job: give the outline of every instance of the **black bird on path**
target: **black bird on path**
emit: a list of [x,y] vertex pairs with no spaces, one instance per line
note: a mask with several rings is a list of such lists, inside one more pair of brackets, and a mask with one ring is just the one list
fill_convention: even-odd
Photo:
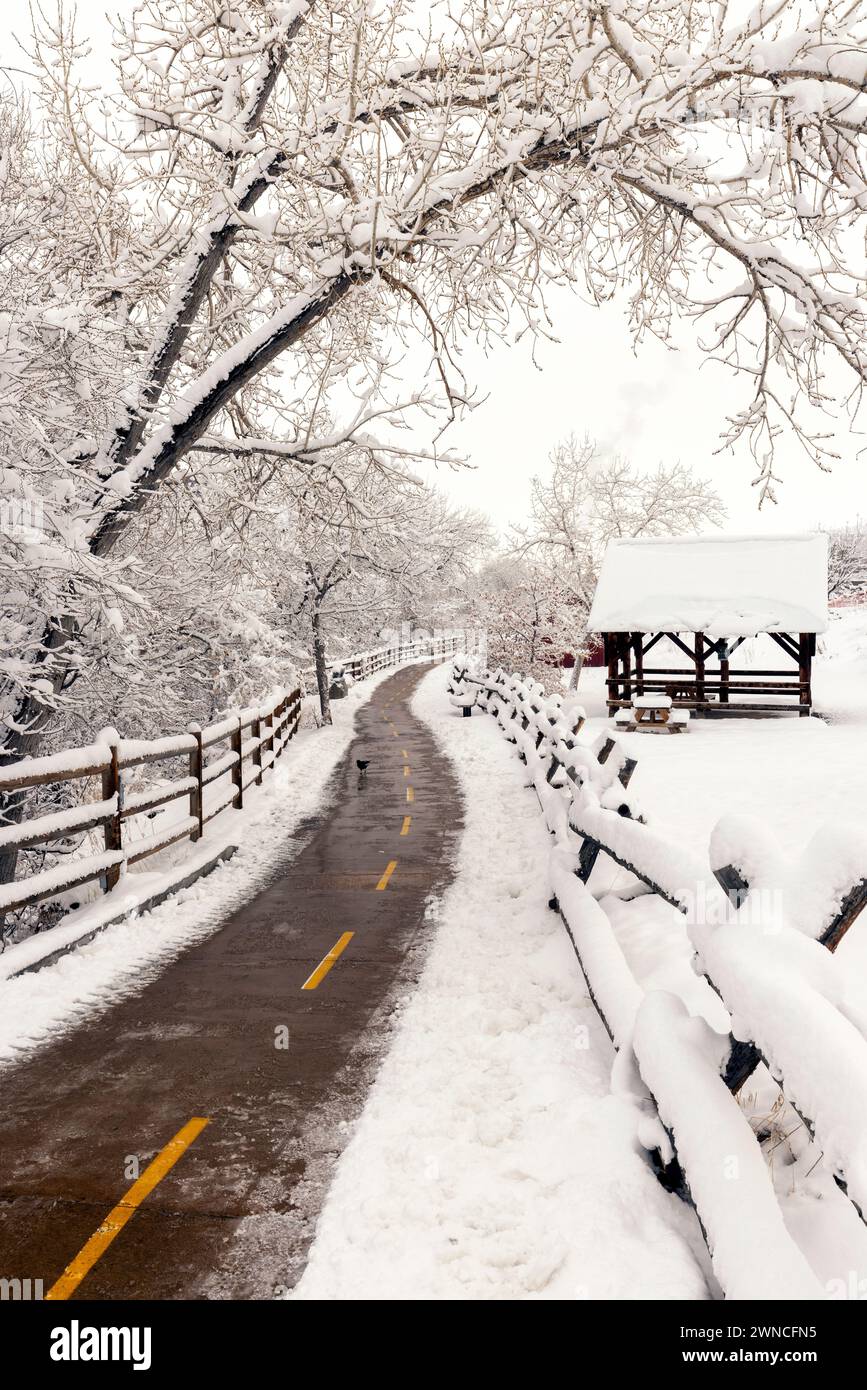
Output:
[[369,765],[370,760],[356,759],[356,764],[360,772],[364,773]]

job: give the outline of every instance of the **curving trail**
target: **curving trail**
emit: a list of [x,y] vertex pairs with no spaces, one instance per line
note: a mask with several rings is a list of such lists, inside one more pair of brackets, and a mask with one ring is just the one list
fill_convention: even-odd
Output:
[[[397,991],[412,978],[424,945],[425,902],[448,881],[461,801],[452,773],[425,726],[411,715],[407,702],[426,667],[413,666],[385,680],[358,713],[356,738],[315,833],[294,861],[211,937],[187,951],[139,993],[3,1073],[0,1125],[0,1275],[42,1280],[47,1295],[72,1299],[269,1298],[303,1269],[325,1183],[350,1121],[359,1111],[387,1037],[387,1018]],[[370,760],[360,778],[355,759]]]

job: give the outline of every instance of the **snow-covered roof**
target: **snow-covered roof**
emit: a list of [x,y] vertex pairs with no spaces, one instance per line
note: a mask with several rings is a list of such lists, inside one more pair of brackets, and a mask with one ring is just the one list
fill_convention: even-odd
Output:
[[763,632],[824,632],[827,627],[827,537],[822,533],[760,536],[700,535],[659,539],[615,539],[607,547],[589,617],[589,629],[594,632],[637,631],[705,632],[710,636],[748,636]]

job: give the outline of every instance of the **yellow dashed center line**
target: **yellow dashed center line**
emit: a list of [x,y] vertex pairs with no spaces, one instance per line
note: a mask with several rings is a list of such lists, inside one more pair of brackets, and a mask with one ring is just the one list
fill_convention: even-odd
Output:
[[174,1136],[133,1184],[44,1297],[56,1301],[67,1300],[134,1214],[141,1203],[165,1176],[209,1122],[208,1118],[194,1117]]
[[350,942],[354,934],[350,931],[343,934],[304,983],[301,989],[310,990],[317,988],[339,958]]
[[394,871],[397,866],[397,861],[393,860],[388,863],[384,873],[376,886],[378,891],[385,890]]
[[414,792],[412,786],[407,786],[406,791],[406,800],[410,803],[414,801]]
[[401,753],[402,751],[402,756],[405,761],[408,761],[408,754],[406,750],[402,748]]
[[408,764],[405,765],[403,770],[405,776],[411,776],[411,770]]
[[402,829],[400,833],[403,837],[409,833],[411,822],[411,815],[406,815],[403,819]]

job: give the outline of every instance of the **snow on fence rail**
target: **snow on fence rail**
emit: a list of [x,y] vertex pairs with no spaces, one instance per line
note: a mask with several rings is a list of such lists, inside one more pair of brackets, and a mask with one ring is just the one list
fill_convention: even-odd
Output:
[[[728,1298],[822,1298],[825,1291],[786,1229],[760,1145],[735,1095],[762,1061],[823,1150],[823,1162],[863,1219],[867,1212],[867,1021],[847,999],[845,971],[832,953],[867,900],[867,836],[826,826],[791,866],[765,830],[746,817],[726,817],[713,834],[707,863],[647,825],[627,787],[637,766],[616,740],[604,734],[588,745],[579,739],[585,713],[572,696],[547,696],[539,683],[498,672],[478,674],[458,661],[449,687],[455,707],[490,711],[525,762],[554,840],[550,863],[551,903],[562,915],[599,1015],[618,1052],[617,1075],[640,1109],[639,1141],[651,1154],[660,1179],[695,1206],[718,1280]],[[732,1031],[721,1034],[667,991],[646,990],[635,980],[605,909],[586,886],[600,854],[629,870],[650,890],[683,913],[696,954],[695,966],[729,1011]]]
[[[194,723],[185,734],[149,740],[123,740],[113,728],[104,730],[95,744],[42,757],[24,759],[0,769],[0,791],[22,793],[41,785],[100,778],[101,799],[0,828],[0,848],[19,849],[59,841],[74,832],[103,830],[105,850],[0,886],[0,911],[11,911],[99,879],[104,892],[112,890],[125,869],[184,838],[199,841],[207,824],[227,806],[242,809],[245,789],[253,783],[261,784],[264,771],[273,766],[297,731],[301,710],[301,691],[278,688],[263,704],[249,707],[203,729]],[[127,822],[186,797],[189,814],[161,829],[128,842]],[[139,791],[127,792],[125,774],[136,768],[184,759],[187,774]]]
[[[460,639],[457,635],[445,637],[417,639],[411,641],[385,645],[371,650],[332,660],[326,663],[330,680],[337,672],[343,672],[355,680],[365,679],[383,670],[410,660],[415,660],[426,656],[443,658],[457,654]],[[304,678],[315,677],[315,666],[302,669],[301,674]]]

